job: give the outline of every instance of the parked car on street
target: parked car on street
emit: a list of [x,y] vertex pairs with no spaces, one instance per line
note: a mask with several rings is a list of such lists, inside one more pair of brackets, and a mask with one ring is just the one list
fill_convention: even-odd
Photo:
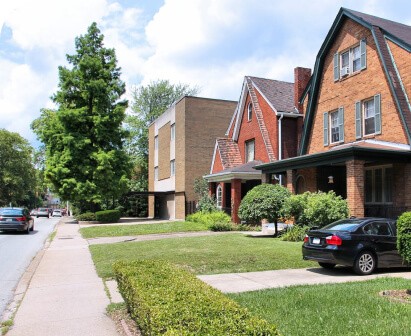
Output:
[[54,209],[52,213],[52,217],[62,217],[62,213],[60,209]]
[[370,274],[377,268],[403,267],[408,265],[399,254],[396,245],[396,224],[395,220],[383,218],[351,218],[337,221],[321,228],[308,231],[302,247],[303,259],[317,261],[319,265],[325,268],[332,268],[338,264],[352,267],[355,272],[360,275],[366,275]]
[[36,216],[37,218],[41,217],[45,217],[49,218],[49,212],[48,208],[39,208],[38,207]]
[[29,231],[34,231],[34,219],[30,215],[29,210],[25,208],[0,208],[0,231],[21,231],[29,235]]
[[30,215],[32,216],[36,216],[37,214],[37,209],[33,209],[30,211]]

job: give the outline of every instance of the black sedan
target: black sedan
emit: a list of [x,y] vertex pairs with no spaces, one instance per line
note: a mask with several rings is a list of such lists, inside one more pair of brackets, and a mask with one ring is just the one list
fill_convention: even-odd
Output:
[[34,231],[34,219],[30,215],[29,210],[25,208],[0,208],[0,231],[22,231],[27,234],[29,234],[29,231]]
[[302,249],[303,259],[317,261],[319,265],[325,268],[331,268],[338,264],[352,267],[357,274],[364,275],[370,274],[377,268],[403,267],[407,265],[397,250],[396,243],[397,239],[396,234],[396,225],[395,220],[380,218],[352,218],[338,221],[330,224],[320,229],[310,230],[305,237]]

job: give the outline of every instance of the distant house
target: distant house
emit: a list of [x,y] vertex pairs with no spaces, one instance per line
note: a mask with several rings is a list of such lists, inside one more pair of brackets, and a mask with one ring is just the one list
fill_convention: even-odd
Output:
[[304,127],[299,152],[299,156],[257,166],[267,180],[278,174],[286,174],[287,185],[290,190],[297,193],[320,190],[325,191],[333,190],[348,200],[351,216],[375,216],[394,217],[411,208],[411,153],[410,149],[411,131],[411,109],[410,105],[411,85],[411,27],[403,24],[347,9],[341,8],[318,53],[311,81],[301,98],[301,102],[305,108]]
[[184,96],[177,101],[149,126],[149,217],[172,219],[184,219],[187,212],[194,211],[197,198],[193,189],[194,180],[201,177],[208,172],[213,153],[215,137],[223,133],[236,106],[237,102],[188,96]]
[[[231,214],[233,222],[239,222],[238,211],[241,200],[249,190],[262,182],[261,171],[253,169],[257,164],[272,162],[296,156],[303,115],[300,111],[301,107],[296,98],[302,94],[310,78],[311,70],[303,68],[295,68],[295,83],[286,82],[248,76],[245,77],[240,98],[225,135],[216,139],[210,172],[205,178],[209,183],[210,193],[216,196],[218,207]],[[282,176],[272,175],[269,182],[282,183]]]

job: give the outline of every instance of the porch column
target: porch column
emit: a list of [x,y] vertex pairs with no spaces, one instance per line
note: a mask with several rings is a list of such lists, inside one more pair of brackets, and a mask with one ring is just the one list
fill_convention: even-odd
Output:
[[238,215],[238,211],[241,201],[241,179],[235,179],[231,180],[231,220],[235,223],[240,223],[240,219]]
[[365,194],[364,188],[365,186],[364,161],[358,160],[352,160],[347,162],[346,163],[346,175],[347,187],[347,200],[350,212],[350,216],[363,217],[365,212],[364,208]]
[[288,170],[286,171],[287,179],[286,177],[287,183],[286,188],[293,194],[295,194],[295,183],[294,183],[296,176],[296,170]]
[[270,180],[271,174],[267,173],[262,173],[261,176],[261,182],[262,184],[266,183],[270,183]]

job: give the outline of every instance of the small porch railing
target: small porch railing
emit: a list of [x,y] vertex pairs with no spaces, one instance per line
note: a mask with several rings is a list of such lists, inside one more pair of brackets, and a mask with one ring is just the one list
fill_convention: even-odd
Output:
[[397,219],[403,212],[410,211],[411,209],[407,207],[394,206],[390,205],[365,205],[365,216],[368,217],[377,217],[388,218]]

